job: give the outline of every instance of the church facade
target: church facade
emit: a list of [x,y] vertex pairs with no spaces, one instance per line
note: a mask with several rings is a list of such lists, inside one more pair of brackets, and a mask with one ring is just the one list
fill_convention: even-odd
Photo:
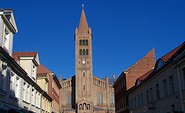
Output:
[[80,19],[78,27],[76,28],[75,35],[75,58],[76,56],[75,67],[76,75],[75,75],[70,78],[63,80],[61,78],[60,82],[62,87],[61,92],[61,100],[60,100],[62,112],[65,113],[115,113],[114,93],[113,84],[114,78],[109,79],[107,75],[105,78],[99,78],[95,76],[93,76],[93,70],[92,65],[93,67],[92,56],[92,31],[90,27],[88,25],[85,14],[84,8],[82,6],[82,10]]

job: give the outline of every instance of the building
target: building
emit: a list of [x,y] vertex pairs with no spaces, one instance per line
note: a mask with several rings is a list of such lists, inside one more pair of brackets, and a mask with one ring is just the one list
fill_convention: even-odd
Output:
[[147,72],[154,68],[155,64],[155,60],[154,49],[150,50],[145,56],[133,65],[126,70],[121,73],[121,74],[115,82],[114,85],[115,99],[116,113],[128,113],[128,100],[127,94],[126,96],[128,90],[135,85],[135,83],[136,79],[140,77]]
[[59,113],[61,111],[60,102],[60,93],[61,87],[60,83],[55,74],[48,69],[42,64],[38,66],[37,71],[37,82],[42,89],[53,99],[52,103],[51,103],[46,99],[43,98],[43,112],[44,110],[45,109],[49,111],[51,111],[51,113]]
[[84,10],[84,7],[82,7],[82,10],[79,24],[75,32],[75,41],[76,67],[76,75],[71,77],[72,78],[65,79],[60,81],[62,86],[61,95],[61,106],[64,113],[85,113],[83,112],[90,113],[114,113],[115,111],[114,99],[114,95],[113,80],[116,78],[112,79],[109,79],[107,75],[106,78],[102,79],[95,76],[93,76],[93,72],[92,65],[93,65],[92,58],[92,32],[91,28],[89,28],[86,18]]
[[25,111],[29,111],[34,112],[41,113],[41,104],[42,94],[43,90],[37,85],[36,80],[36,74],[37,66],[40,64],[38,54],[37,52],[13,52],[13,57],[18,64],[24,69],[26,73],[23,78],[20,79],[20,87],[21,95],[19,99],[20,105]]
[[[14,92],[13,89],[11,82],[12,71],[15,71],[16,73],[17,74],[24,75],[25,72],[20,67],[14,60],[11,56],[12,56],[13,44],[13,35],[18,32],[16,24],[13,13],[14,12],[10,9],[1,9],[0,12],[0,112],[12,111],[16,110],[20,110],[19,105],[18,99],[16,98],[20,97],[19,92]],[[19,84],[19,81],[16,81],[17,84]]]
[[171,113],[173,112],[177,113],[181,113],[185,112],[185,91],[185,42],[183,42],[183,43],[165,55],[158,59],[155,65],[155,68],[137,79],[134,86],[130,89],[129,89],[127,94],[129,103],[129,111],[132,113],[144,113],[142,112],[149,113]]
[[[37,69],[37,84],[46,92],[44,93],[51,94],[52,94],[52,89],[50,88],[49,90],[49,84],[53,81],[50,81],[49,76],[51,76],[54,74],[49,70],[42,64],[40,64]],[[52,101],[47,101],[49,100],[44,97],[42,97],[42,112],[48,112],[50,113],[52,108],[51,109],[52,103]]]

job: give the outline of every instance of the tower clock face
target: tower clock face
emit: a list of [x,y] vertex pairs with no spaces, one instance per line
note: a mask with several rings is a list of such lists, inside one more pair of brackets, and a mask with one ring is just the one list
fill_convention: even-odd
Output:
[[84,65],[86,63],[83,59],[82,64]]

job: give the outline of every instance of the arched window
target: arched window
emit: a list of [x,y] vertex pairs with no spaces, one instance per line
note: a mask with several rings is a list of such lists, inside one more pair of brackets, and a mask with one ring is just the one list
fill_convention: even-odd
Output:
[[87,54],[86,53],[85,49],[83,49],[83,55]]
[[86,55],[88,55],[88,49],[86,49]]
[[87,110],[90,110],[90,104],[87,104]]
[[81,109],[86,110],[86,103],[83,103],[83,108]]
[[82,55],[83,55],[83,53],[82,49],[80,49],[79,54]]
[[86,40],[83,40],[83,44],[84,46],[86,42],[84,41]]
[[88,40],[86,38],[86,45],[88,45]]
[[82,40],[81,41],[80,39],[79,44],[82,45]]
[[82,110],[82,104],[79,104],[79,110]]

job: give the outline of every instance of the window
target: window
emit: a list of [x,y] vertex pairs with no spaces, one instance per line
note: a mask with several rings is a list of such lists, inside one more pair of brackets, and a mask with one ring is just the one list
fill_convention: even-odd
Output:
[[185,90],[185,68],[183,68],[182,71],[183,78],[184,88]]
[[149,103],[149,92],[150,91],[146,90],[146,95],[147,103]]
[[85,40],[81,41],[83,42],[83,45],[87,45],[86,44]]
[[98,104],[102,104],[102,93],[101,92],[97,94],[97,98]]
[[10,42],[10,33],[6,27],[5,29],[4,41],[4,45],[7,50],[9,50],[10,46],[9,44]]
[[169,76],[170,89],[170,93],[173,94],[174,92],[174,86],[173,75]]
[[81,48],[79,54],[82,55],[83,55],[82,50]]
[[110,104],[114,104],[114,93],[110,93]]
[[80,40],[79,43],[79,45],[82,45],[82,40]]
[[140,95],[138,95],[138,107],[142,106],[141,105],[141,102],[140,104],[141,100]]
[[79,55],[88,55],[89,53],[88,49],[80,49],[79,51]]
[[86,49],[86,55],[88,55],[88,49]]
[[85,77],[85,72],[83,72],[83,77]]
[[66,99],[66,104],[69,104],[67,105],[71,104],[71,95],[69,94],[67,94],[67,99],[66,97],[67,101]]
[[150,102],[153,102],[153,90],[154,89],[150,88]]
[[141,104],[143,107],[143,93],[141,93]]
[[167,84],[166,80],[167,79],[163,80],[163,86],[164,96],[167,96]]
[[156,84],[155,88],[156,86],[156,99],[160,99],[160,95],[159,84]]
[[136,103],[137,105],[136,100],[136,96],[134,99],[134,108],[138,107],[137,106]]
[[83,55],[86,55],[86,52],[84,48],[83,51]]
[[88,45],[88,40],[86,38],[86,45]]

